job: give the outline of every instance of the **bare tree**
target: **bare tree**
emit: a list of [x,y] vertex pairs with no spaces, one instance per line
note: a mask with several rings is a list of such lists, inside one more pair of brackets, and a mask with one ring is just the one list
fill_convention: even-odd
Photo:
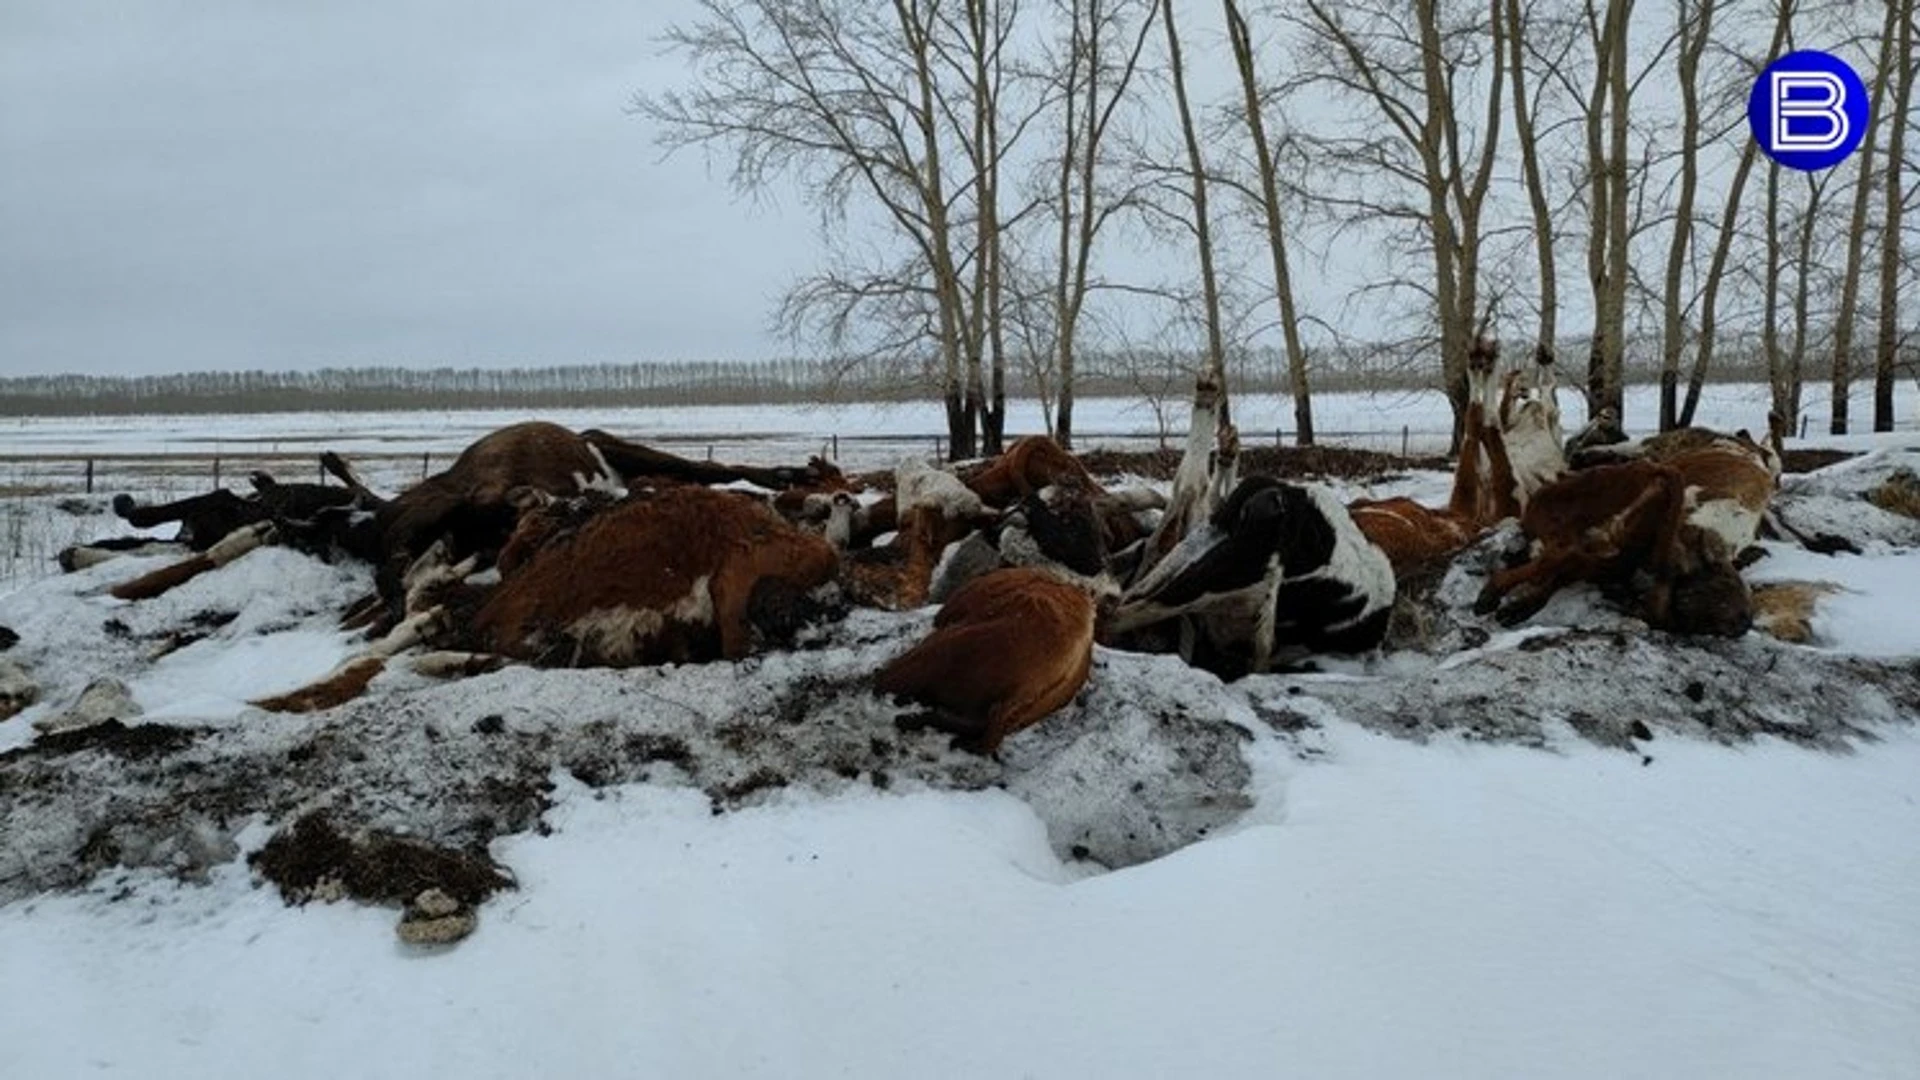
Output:
[[956,67],[972,105],[970,127],[962,137],[975,194],[973,269],[967,300],[966,348],[970,381],[981,371],[981,353],[988,354],[987,385],[977,390],[969,381],[968,398],[977,400],[983,454],[996,455],[1003,449],[1006,370],[1002,295],[1004,250],[1000,200],[1000,170],[1007,149],[1000,126],[1003,93],[1006,85],[1005,52],[1019,6],[1017,0],[964,0],[964,24],[955,30],[962,45]]
[[[1698,159],[1701,140],[1700,75],[1701,61],[1712,38],[1716,0],[1675,0],[1679,46],[1676,72],[1681,94],[1680,158],[1677,196],[1666,266],[1659,416],[1660,430],[1671,430],[1677,423],[1676,397],[1686,318],[1681,293],[1685,269],[1690,255],[1696,193],[1699,181]],[[1750,154],[1742,159],[1742,179],[1751,160]]]
[[[1529,96],[1527,58],[1530,40],[1542,39],[1546,20],[1534,20],[1535,3],[1523,9],[1520,0],[1505,0],[1508,75],[1511,87],[1516,142],[1521,159],[1522,174],[1531,213],[1539,290],[1536,359],[1551,359],[1557,351],[1558,283],[1555,244],[1557,237],[1542,161],[1540,126],[1540,100],[1545,94]],[[1549,68],[1563,66],[1571,35],[1560,35],[1561,43],[1547,61]]]
[[1114,215],[1128,206],[1126,197],[1101,198],[1106,138],[1123,105],[1128,102],[1155,16],[1158,0],[1055,0],[1057,16],[1068,21],[1066,57],[1056,66],[1062,119],[1053,208],[1057,230],[1057,258],[1052,293],[1055,370],[1058,380],[1058,416],[1050,428],[1063,447],[1072,446],[1077,356],[1082,315],[1092,284],[1092,257],[1097,238]]
[[1767,368],[1772,412],[1787,422],[1793,420],[1783,354],[1779,343],[1779,292],[1781,276],[1780,164],[1769,161],[1766,188],[1764,243],[1765,257],[1762,290],[1761,340]]
[[1272,277],[1287,360],[1288,384],[1294,407],[1296,442],[1303,446],[1315,443],[1306,349],[1302,344],[1273,144],[1269,140],[1264,113],[1264,94],[1254,66],[1254,47],[1250,29],[1235,0],[1222,0],[1229,40],[1242,90],[1243,117],[1253,150],[1256,185],[1252,199],[1259,209],[1272,268]]
[[[1289,81],[1290,89],[1327,91],[1359,105],[1362,115],[1347,119],[1339,131],[1302,131],[1323,174],[1309,197],[1351,227],[1379,227],[1409,249],[1423,251],[1432,259],[1433,275],[1425,282],[1403,277],[1393,282],[1426,296],[1438,322],[1443,382],[1454,410],[1454,443],[1457,447],[1466,405],[1466,357],[1482,306],[1481,281],[1488,190],[1496,168],[1506,66],[1501,60],[1506,30],[1501,0],[1489,0],[1483,18],[1466,9],[1444,12],[1438,0],[1361,0],[1338,4],[1323,0],[1306,0],[1282,16],[1301,33],[1300,72]],[[1461,121],[1477,79],[1484,74],[1484,109],[1479,127]]]
[[1595,310],[1595,326],[1589,351],[1588,400],[1590,414],[1609,408],[1624,422],[1624,346],[1628,279],[1629,203],[1628,141],[1631,95],[1627,61],[1628,26],[1634,0],[1606,0],[1605,13],[1596,13],[1593,0],[1586,0],[1586,15],[1594,48],[1595,76],[1586,116],[1591,222],[1588,250],[1588,269]]
[[[1719,301],[1733,244],[1738,234],[1737,223],[1745,187],[1758,156],[1758,141],[1745,139],[1738,163],[1727,189],[1717,237],[1700,300],[1700,330],[1684,402],[1677,416],[1669,417],[1664,365],[1662,388],[1662,428],[1692,425],[1715,351],[1720,310]],[[1749,86],[1771,57],[1779,55],[1789,36],[1794,13],[1794,0],[1780,0],[1771,39],[1764,54],[1745,60],[1738,82]],[[1682,51],[1693,43],[1691,37],[1682,33]],[[1678,303],[1678,297],[1670,294],[1670,303]],[[1710,0],[1701,0],[1708,6],[1710,15]]]
[[1109,354],[1102,365],[1110,368],[1108,376],[1120,380],[1150,414],[1154,424],[1158,448],[1163,451],[1169,448],[1173,423],[1179,414],[1192,385],[1192,373],[1180,353],[1165,347],[1146,347],[1125,342]]
[[1852,372],[1853,323],[1856,316],[1867,226],[1874,178],[1874,162],[1879,123],[1889,110],[1882,108],[1890,69],[1894,66],[1892,51],[1899,37],[1897,25],[1903,5],[1895,0],[1887,0],[1887,17],[1883,29],[1876,70],[1869,96],[1867,130],[1858,153],[1855,195],[1842,280],[1839,310],[1836,317],[1832,358],[1830,434],[1847,434]]
[[635,97],[635,110],[660,124],[658,139],[669,151],[695,146],[727,152],[734,186],[745,192],[763,191],[776,177],[795,177],[822,214],[823,233],[837,242],[857,206],[905,251],[857,261],[848,256],[796,285],[782,305],[782,322],[797,331],[811,330],[842,350],[863,338],[867,357],[930,350],[935,381],[946,408],[951,454],[973,456],[977,430],[992,430],[997,414],[988,397],[982,354],[996,338],[993,316],[999,235],[997,170],[1011,140],[999,131],[1000,50],[1012,36],[1012,3],[971,0],[963,7],[934,0],[701,0],[699,21],[671,28],[664,39],[695,66],[691,89]]
[[[1224,387],[1225,346],[1219,280],[1215,262],[1215,251],[1208,207],[1208,177],[1187,91],[1183,54],[1172,0],[1160,0],[1160,17],[1166,36],[1169,68],[1178,118],[1187,156],[1193,217],[1192,222],[1201,278],[1202,298],[1207,344],[1201,370],[1213,372]],[[1223,393],[1221,410],[1222,424],[1226,423],[1227,410]]]
[[1885,203],[1880,272],[1880,309],[1877,329],[1874,404],[1874,431],[1893,431],[1895,370],[1899,343],[1899,284],[1903,218],[1906,132],[1910,122],[1913,86],[1920,73],[1920,59],[1915,53],[1916,0],[1888,0],[1889,19],[1898,23],[1889,45],[1897,64],[1891,109],[1887,120],[1891,123],[1885,172]]
[[1796,236],[1796,252],[1794,263],[1796,270],[1792,340],[1787,359],[1787,374],[1789,395],[1787,416],[1795,421],[1799,418],[1802,406],[1806,361],[1810,351],[1812,326],[1812,285],[1819,268],[1815,255],[1815,239],[1820,233],[1826,190],[1834,174],[1830,170],[1805,175],[1807,190],[1806,203],[1801,207]]

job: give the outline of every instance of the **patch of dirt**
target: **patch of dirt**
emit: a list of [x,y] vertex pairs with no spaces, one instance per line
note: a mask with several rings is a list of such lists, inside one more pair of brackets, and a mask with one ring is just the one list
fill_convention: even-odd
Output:
[[714,813],[719,814],[738,807],[759,792],[784,788],[791,782],[783,773],[770,767],[763,766],[739,779],[706,789]]
[[695,763],[694,753],[685,741],[677,736],[646,733],[640,733],[627,737],[625,748],[628,755],[643,763],[664,762],[690,769]]
[[338,895],[376,904],[401,905],[434,888],[462,903],[475,906],[497,891],[516,887],[512,875],[481,851],[459,851],[372,829],[342,831],[324,811],[306,814],[275,834],[248,862],[267,880],[275,884],[290,905]]
[[1769,736],[1823,751],[1842,751],[1859,742],[1876,740],[1875,727],[1920,718],[1920,664],[1838,656],[1785,646],[1755,633],[1733,641],[1595,626],[1551,631],[1407,679],[1330,682],[1308,688],[1350,720],[1383,732],[1418,739],[1449,731],[1475,739],[1543,746],[1553,743],[1555,725],[1564,724],[1580,737],[1603,746],[1629,748],[1647,732],[1672,732],[1691,738],[1731,744]]
[[0,763],[30,758],[50,758],[63,757],[89,750],[99,750],[120,759],[143,760],[166,756],[183,750],[208,733],[209,729],[153,724],[126,725],[114,718],[103,723],[83,728],[42,735],[33,742],[0,754]]
[[[148,655],[154,660],[206,639],[219,629],[234,621],[238,616],[238,611],[224,611],[202,610],[191,615],[184,626],[151,635],[150,639],[153,643]],[[262,628],[262,633],[268,632],[267,628]]]
[[1452,564],[1450,560],[1434,560],[1423,565],[1410,568],[1396,575],[1396,593],[1383,646],[1389,650],[1432,651],[1443,631],[1435,609],[1438,591]]
[[1810,473],[1859,456],[1859,452],[1825,448],[1796,448],[1785,450],[1782,456],[1782,472],[1791,474]]

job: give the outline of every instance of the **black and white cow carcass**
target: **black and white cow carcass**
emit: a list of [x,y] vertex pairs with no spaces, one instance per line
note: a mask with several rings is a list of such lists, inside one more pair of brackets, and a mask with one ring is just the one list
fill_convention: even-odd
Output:
[[1239,442],[1227,415],[1223,374],[1203,371],[1197,381],[1189,437],[1160,528],[1146,543],[1125,590],[1105,614],[1102,639],[1118,647],[1179,652],[1186,661],[1228,679],[1292,666],[1318,653],[1361,654],[1376,649],[1384,638],[1397,587],[1388,556],[1362,533],[1339,498],[1323,487],[1258,476],[1236,482]]
[[363,490],[344,461],[331,453],[322,457],[323,467],[346,482],[345,488],[316,483],[283,483],[262,470],[250,474],[251,492],[243,495],[226,488],[166,503],[144,505],[123,492],[110,503],[115,514],[136,528],[151,529],[177,523],[175,535],[170,539],[141,536],[111,537],[65,548],[57,557],[62,569],[71,573],[123,555],[200,555],[249,528],[264,537],[270,525],[281,540],[327,558],[337,554],[366,558],[376,549],[371,512],[376,505],[362,499]]
[[1395,594],[1395,580],[1387,556],[1363,535],[1337,497],[1322,487],[1289,483],[1270,477],[1253,477],[1239,483],[1220,506],[1123,595],[1107,622],[1107,633],[1117,643],[1173,620],[1180,654],[1191,663],[1229,679],[1291,666],[1314,654],[1362,654],[1377,648],[1384,637]]

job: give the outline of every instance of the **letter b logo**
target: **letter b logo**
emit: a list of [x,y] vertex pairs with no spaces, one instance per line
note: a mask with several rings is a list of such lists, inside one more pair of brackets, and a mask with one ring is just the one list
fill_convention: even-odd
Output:
[[1843,60],[1823,52],[1808,50],[1789,53],[1775,60],[1757,79],[1749,98],[1749,123],[1761,148],[1779,164],[1804,171],[1826,169],[1841,162],[1859,146],[1868,125],[1868,94],[1861,80]]

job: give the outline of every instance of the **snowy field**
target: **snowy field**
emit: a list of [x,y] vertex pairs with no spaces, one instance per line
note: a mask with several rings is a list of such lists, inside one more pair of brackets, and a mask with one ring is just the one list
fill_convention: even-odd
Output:
[[[1803,528],[1847,533],[1865,553],[1826,558],[1771,542],[1754,580],[1817,579],[1842,587],[1815,615],[1813,644],[1675,641],[1645,632],[1581,590],[1557,600],[1524,630],[1492,633],[1465,610],[1487,553],[1466,555],[1434,598],[1435,644],[1316,674],[1221,682],[1169,659],[1102,650],[1082,698],[986,762],[892,726],[898,711],[860,683],[926,628],[929,612],[857,615],[803,653],[630,672],[505,671],[453,684],[391,671],[364,701],[313,717],[267,716],[245,703],[324,673],[357,646],[331,622],[369,575],[270,548],[140,605],[103,592],[155,563],[111,563],[72,575],[21,574],[0,609],[42,697],[0,731],[0,1077],[525,1076],[1913,1078],[1920,1070],[1920,528],[1859,498],[1894,468],[1920,466],[1920,433],[1844,441],[1868,454],[1787,483],[1779,505]],[[447,949],[397,942],[395,908],[344,902],[289,907],[246,861],[291,820],[315,809],[442,843],[480,839],[518,885],[481,904],[475,935]],[[354,455],[393,438],[450,452],[503,416],[461,414],[332,429],[316,417],[8,423],[8,453],[177,452],[265,437],[272,424]],[[103,674],[126,683],[149,741],[42,748],[33,729]],[[825,414],[557,416],[652,440],[708,431],[771,433]],[[34,521],[110,533],[102,496],[18,496]],[[1338,424],[1415,427],[1435,403],[1356,401]],[[850,435],[936,430],[933,415],[835,414]],[[1751,401],[1728,395],[1703,420],[1749,426]],[[1419,473],[1390,487],[1438,501],[1447,478]],[[1140,423],[1116,404],[1086,425]]]
[[[484,433],[529,414],[482,410],[447,412],[261,414],[211,417],[11,418],[0,422],[0,457],[105,458],[132,455],[280,455],[309,461],[329,448],[352,457],[399,457],[417,466],[420,455],[451,456]],[[676,448],[771,461],[819,453],[837,437],[843,466],[860,469],[891,465],[903,453],[928,453],[945,432],[944,414],[936,401],[897,405],[729,406],[544,411],[538,415],[577,428],[598,427],[629,438]],[[1404,432],[1414,452],[1444,451],[1452,423],[1447,403],[1438,392],[1319,394],[1314,399],[1316,429],[1329,441],[1398,452]],[[1075,428],[1088,441],[1105,445],[1146,445],[1158,440],[1155,414],[1142,399],[1096,398],[1076,402]],[[1767,387],[1753,383],[1707,386],[1696,422],[1712,428],[1766,430]],[[1257,444],[1280,436],[1292,442],[1292,399],[1271,394],[1234,397],[1234,417],[1245,439]],[[1629,426],[1644,429],[1658,413],[1658,387],[1636,384],[1626,395]],[[1011,436],[1045,430],[1038,402],[1009,401],[1007,431]],[[1810,433],[1824,429],[1828,400],[1821,388],[1809,385],[1803,406]],[[1920,388],[1908,381],[1900,385],[1897,416],[1920,415]],[[1871,416],[1871,387],[1862,385],[1849,401],[1852,414],[1864,428]],[[1585,420],[1578,393],[1565,387],[1560,397],[1572,429]],[[1165,412],[1177,440],[1185,425],[1186,406],[1176,397]]]

